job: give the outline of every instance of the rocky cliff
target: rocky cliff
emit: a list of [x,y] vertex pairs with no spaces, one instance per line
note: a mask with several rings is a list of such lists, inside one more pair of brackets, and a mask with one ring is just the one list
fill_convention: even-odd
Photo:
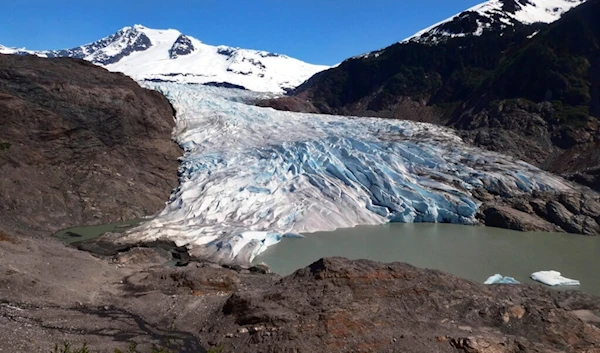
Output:
[[166,98],[157,92],[141,88],[136,82],[122,74],[113,73],[85,61],[74,59],[44,59],[32,56],[0,55],[0,176],[0,192],[2,199],[0,206],[0,226],[8,233],[46,234],[73,225],[102,223],[151,215],[161,209],[171,191],[177,184],[177,159],[181,154],[180,149],[171,139],[175,113]]

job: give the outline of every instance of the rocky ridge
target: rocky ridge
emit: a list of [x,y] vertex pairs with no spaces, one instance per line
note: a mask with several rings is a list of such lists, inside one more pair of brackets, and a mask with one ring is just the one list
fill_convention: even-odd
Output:
[[433,44],[450,38],[471,35],[480,35],[487,31],[500,30],[521,25],[528,25],[536,23],[551,23],[557,20],[568,10],[581,4],[587,0],[559,0],[555,1],[535,0],[493,0],[484,2],[466,10],[450,18],[425,29],[408,38],[404,42],[409,41]]
[[535,192],[530,195],[518,195],[506,196],[492,195],[484,190],[477,189],[473,193],[482,203],[477,217],[483,225],[521,231],[536,231],[563,232],[593,236],[600,235],[600,197],[594,193],[573,193]]

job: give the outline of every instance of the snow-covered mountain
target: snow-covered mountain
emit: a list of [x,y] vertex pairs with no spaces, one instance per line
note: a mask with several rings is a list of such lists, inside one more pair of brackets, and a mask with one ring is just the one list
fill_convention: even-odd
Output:
[[125,27],[112,35],[89,44],[65,50],[31,51],[24,49],[8,48],[0,45],[0,53],[9,54],[33,54],[46,57],[71,57],[84,59],[105,67],[112,71],[122,72],[137,80],[142,80],[241,86],[254,91],[282,93],[286,90],[296,87],[316,73],[329,67],[314,65],[283,55],[263,51],[243,49],[224,46],[214,46],[205,44],[199,40],[173,29],[160,30],[147,28],[141,25],[130,27]]
[[414,41],[428,43],[435,43],[450,37],[464,36],[469,34],[480,35],[486,31],[502,29],[520,24],[551,23],[558,20],[565,12],[587,0],[489,0],[418,32],[403,41]]

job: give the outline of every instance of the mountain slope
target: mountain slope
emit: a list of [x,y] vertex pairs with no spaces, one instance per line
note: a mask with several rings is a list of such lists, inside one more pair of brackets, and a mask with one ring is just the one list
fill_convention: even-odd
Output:
[[[529,142],[537,140],[542,143],[535,143],[542,153],[541,165],[550,170],[567,175],[579,182],[600,190],[600,26],[597,20],[600,15],[600,0],[591,0],[567,14],[514,53],[506,57],[492,75],[469,96],[463,106],[455,111],[449,124],[468,132],[467,136],[472,137],[474,142],[495,149],[502,149],[506,143],[513,143],[510,138],[503,142],[498,140],[498,133],[504,131],[504,135],[522,137]],[[491,139],[490,133],[497,135]]]
[[226,83],[252,90],[281,93],[297,86],[316,73],[327,68],[326,66],[312,65],[287,56],[263,51],[208,45],[195,38],[185,35],[174,29],[162,30],[150,29],[140,25],[125,27],[114,34],[90,44],[66,50],[30,51],[0,46],[0,53],[11,54],[33,54],[45,57],[68,57],[84,59],[105,67],[111,71],[122,72],[137,80],[143,80],[211,84]]
[[562,174],[600,191],[600,158],[597,147],[600,90],[597,83],[599,79],[598,24],[594,19],[600,17],[600,1],[590,0],[566,13],[562,19],[551,24],[536,23],[529,25],[519,24],[501,29],[491,29],[480,34],[453,37],[435,44],[409,40],[389,47],[376,54],[348,59],[335,68],[319,73],[294,91],[294,97],[260,103],[283,109],[365,116],[376,116],[433,122],[450,125],[464,131],[463,135],[471,142],[504,153],[508,153],[548,170]]

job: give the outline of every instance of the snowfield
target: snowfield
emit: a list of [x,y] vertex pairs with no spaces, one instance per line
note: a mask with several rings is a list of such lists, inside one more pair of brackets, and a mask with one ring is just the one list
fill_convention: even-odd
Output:
[[283,93],[285,89],[295,88],[319,71],[326,70],[327,66],[309,64],[293,58],[283,55],[254,50],[208,45],[193,37],[185,36],[190,46],[183,47],[182,54],[175,56],[171,54],[173,48],[182,34],[178,31],[173,29],[164,30],[152,29],[137,25],[131,29],[148,37],[152,43],[150,47],[142,51],[133,52],[124,58],[113,64],[106,65],[107,69],[124,73],[137,80],[159,80],[184,83],[192,83],[225,82],[241,86],[253,91]]
[[566,181],[521,161],[466,145],[452,130],[435,125],[396,120],[331,116],[285,112],[248,105],[243,102],[266,96],[258,93],[240,90],[171,83],[161,83],[150,86],[163,92],[170,100],[178,113],[175,137],[185,151],[180,170],[180,183],[163,211],[155,218],[129,234],[125,241],[149,241],[157,239],[167,239],[188,247],[193,255],[222,262],[248,263],[258,254],[284,237],[363,224],[382,224],[388,222],[445,222],[465,224],[473,224],[480,203],[469,193],[472,188],[481,187],[502,194],[510,194],[540,190],[566,190],[572,188]]

